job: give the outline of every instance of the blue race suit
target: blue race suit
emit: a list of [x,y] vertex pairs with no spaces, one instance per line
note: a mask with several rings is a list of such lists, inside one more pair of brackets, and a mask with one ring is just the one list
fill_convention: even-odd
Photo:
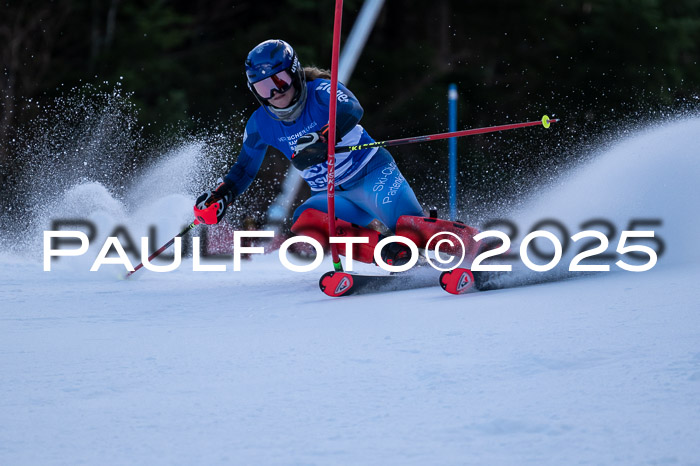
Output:
[[[336,217],[366,227],[375,217],[393,231],[400,215],[423,215],[422,210],[409,184],[401,174],[389,152],[384,149],[373,148],[336,154],[335,172],[336,184]],[[242,148],[237,161],[223,179],[237,196],[247,189],[259,171],[268,146],[273,146],[290,159],[295,151],[298,138],[310,132],[318,131],[328,123],[330,94],[330,80],[316,79],[307,82],[307,97],[302,114],[296,121],[290,123],[273,119],[262,107],[257,109],[248,121],[245,129]],[[362,108],[353,94],[339,82],[337,96],[337,133],[343,136],[338,144],[345,146],[375,142],[358,122],[363,114]],[[305,209],[312,208],[326,212],[327,162],[302,170],[301,175],[315,194],[294,212],[294,222]]]

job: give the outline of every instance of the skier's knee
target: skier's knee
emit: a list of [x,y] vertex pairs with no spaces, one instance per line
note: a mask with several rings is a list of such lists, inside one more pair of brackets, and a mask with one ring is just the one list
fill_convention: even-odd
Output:
[[329,245],[328,234],[328,215],[316,209],[309,208],[300,213],[298,217],[292,225],[291,230],[295,235],[308,236],[319,242],[326,251]]

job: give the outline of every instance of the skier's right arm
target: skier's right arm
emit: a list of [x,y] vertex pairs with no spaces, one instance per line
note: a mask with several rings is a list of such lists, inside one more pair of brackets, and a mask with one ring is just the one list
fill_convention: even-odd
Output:
[[219,185],[213,190],[209,190],[198,197],[194,208],[195,216],[201,223],[214,224],[221,220],[225,213],[226,207],[232,203],[234,198],[246,190],[257,175],[267,150],[268,145],[261,139],[254,117],[248,120],[244,134],[242,147],[236,162],[225,176],[219,180]]
[[257,124],[253,116],[247,123],[244,133],[242,147],[236,162],[231,168],[229,172],[224,176],[223,181],[233,194],[234,196],[238,196],[248,188],[256,176],[260,168],[268,147],[268,144],[264,142],[257,128]]

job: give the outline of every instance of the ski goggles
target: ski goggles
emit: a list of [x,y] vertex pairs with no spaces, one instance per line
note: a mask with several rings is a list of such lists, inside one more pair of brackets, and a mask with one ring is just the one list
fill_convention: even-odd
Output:
[[252,84],[253,88],[260,98],[264,99],[268,99],[272,97],[274,91],[281,93],[286,92],[292,85],[293,80],[291,75],[287,70],[283,70],[267,78]]

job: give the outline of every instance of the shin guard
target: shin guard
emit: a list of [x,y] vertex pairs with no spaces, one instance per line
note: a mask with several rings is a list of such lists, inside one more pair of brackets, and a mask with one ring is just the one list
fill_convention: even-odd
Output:
[[[397,220],[396,234],[407,238],[411,240],[420,248],[426,248],[428,242],[432,236],[442,232],[452,233],[461,239],[464,244],[465,250],[465,260],[471,260],[477,255],[478,249],[478,244],[472,238],[480,232],[476,229],[461,223],[427,217],[409,216],[402,216]],[[443,243],[440,248],[440,251],[454,256],[460,256],[462,253],[462,249],[458,242],[452,237],[453,247]],[[445,239],[450,239],[450,235],[442,235],[438,236],[432,240],[430,246],[434,248],[438,240]]]
[[[373,259],[374,249],[380,238],[379,232],[352,224],[346,221],[340,219],[336,219],[336,237],[366,237],[370,240],[368,243],[352,245],[352,256],[354,260],[366,263],[373,263]],[[328,214],[315,209],[306,209],[299,217],[290,230],[296,235],[301,235],[308,236],[315,239],[322,245],[325,251],[329,250],[328,227]],[[338,246],[338,251],[340,255],[347,256],[345,244],[340,243]]]

